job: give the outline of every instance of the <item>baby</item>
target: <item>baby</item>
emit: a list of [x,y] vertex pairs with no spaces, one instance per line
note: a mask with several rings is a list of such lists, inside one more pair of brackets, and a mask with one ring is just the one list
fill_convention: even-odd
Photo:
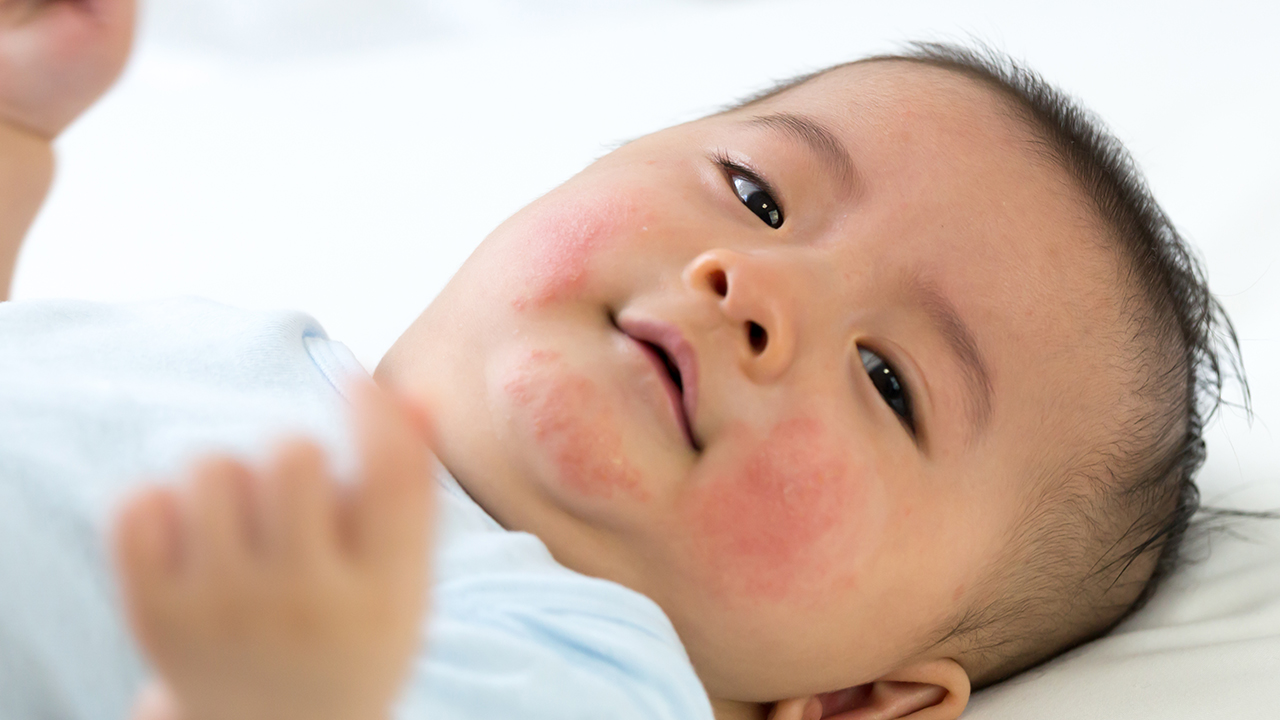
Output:
[[[175,348],[156,372],[185,372],[179,342],[189,324],[226,328],[195,381],[245,388],[231,368],[294,354],[350,398],[356,423],[350,474],[325,465],[344,442],[285,441],[261,464],[215,453],[177,479],[133,492],[116,521],[116,557],[133,626],[159,677],[136,708],[138,718],[386,718],[398,700],[404,717],[636,717],[951,719],[960,716],[971,693],[1105,633],[1142,604],[1177,561],[1180,537],[1198,503],[1192,477],[1204,457],[1200,432],[1234,336],[1191,255],[1116,141],[1089,115],[1034,75],[991,54],[923,44],[900,56],[870,58],[799,78],[723,112],[628,142],[501,224],[380,362],[372,384],[350,381],[341,349],[308,325],[271,321],[293,344],[268,344],[253,322],[205,306],[119,311],[11,303],[0,316],[10,355],[44,352],[50,332],[74,345],[90,327],[108,327],[105,343],[160,335]],[[6,271],[47,184],[48,141],[109,83],[125,58],[132,6],[125,0],[35,3],[5,16],[0,57]],[[423,658],[412,665],[420,612],[434,609]],[[434,589],[425,593],[431,523],[437,523]],[[339,415],[309,384],[296,401]],[[186,414],[146,415],[139,437]],[[259,384],[284,406],[295,396],[275,380]],[[432,490],[428,445],[448,475]],[[39,372],[64,361],[45,352]]]

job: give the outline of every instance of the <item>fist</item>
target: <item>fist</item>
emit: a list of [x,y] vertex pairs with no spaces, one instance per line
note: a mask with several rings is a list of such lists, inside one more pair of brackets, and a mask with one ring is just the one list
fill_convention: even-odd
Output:
[[136,0],[0,0],[0,121],[51,140],[107,89],[119,74],[127,58],[133,35]]

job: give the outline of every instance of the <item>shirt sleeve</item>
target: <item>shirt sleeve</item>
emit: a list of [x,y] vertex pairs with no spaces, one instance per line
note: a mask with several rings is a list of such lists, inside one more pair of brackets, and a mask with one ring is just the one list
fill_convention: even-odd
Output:
[[428,652],[416,669],[401,719],[446,717],[485,718],[652,720],[712,720],[711,705],[666,617],[648,599],[618,585],[582,576],[542,577],[531,574],[524,577],[491,577],[448,586],[436,601],[439,609],[426,638]]

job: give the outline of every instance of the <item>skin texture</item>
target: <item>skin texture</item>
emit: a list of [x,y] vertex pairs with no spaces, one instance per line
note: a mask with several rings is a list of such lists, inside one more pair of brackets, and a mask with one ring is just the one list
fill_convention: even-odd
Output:
[[534,215],[530,237],[538,240],[529,244],[523,259],[528,263],[527,282],[529,288],[512,303],[516,310],[544,306],[558,299],[572,297],[585,284],[588,261],[600,245],[609,241],[625,223],[629,213],[629,206],[624,202],[604,194],[597,197],[588,197],[558,206],[551,206]]
[[[1100,439],[1092,421],[1124,394],[1123,373],[1107,360],[1119,329],[1117,264],[1085,201],[1056,167],[1042,159],[1024,127],[988,89],[948,72],[904,63],[880,63],[843,68],[752,106],[655,133],[616,150],[496,228],[385,358],[374,374],[440,414],[439,456],[472,496],[506,527],[536,533],[568,568],[623,583],[655,599],[673,620],[721,718],[831,716],[857,707],[862,717],[953,718],[967,703],[969,659],[955,643],[934,644],[935,633],[969,604],[1034,496],[1038,477]],[[692,446],[673,417],[660,372],[621,328],[635,321],[665,324],[690,343],[698,370]],[[773,228],[745,206],[719,156],[749,167],[772,187],[784,222]],[[890,363],[912,399],[915,431],[894,413],[862,365],[859,348],[869,348]],[[840,164],[767,118],[781,113],[805,116],[825,126],[850,159]],[[953,306],[984,366],[985,380],[967,369],[936,310]]]
[[639,483],[638,471],[623,453],[620,434],[610,406],[600,402],[601,390],[587,377],[562,371],[560,354],[548,351],[533,351],[521,364],[506,383],[505,389],[516,405],[528,414],[534,442],[549,450],[556,476],[563,480],[569,492],[586,497],[609,499],[621,493],[641,502],[649,497]]
[[843,509],[865,502],[853,496],[859,489],[841,481],[849,472],[849,459],[819,419],[802,417],[782,421],[753,442],[757,449],[691,492],[684,522],[698,533],[693,545],[707,567],[729,569],[718,577],[723,586],[718,590],[729,603],[742,596],[770,601],[805,600],[800,579],[809,576],[824,576],[842,571],[830,557],[818,551],[827,538],[835,534],[843,521]]

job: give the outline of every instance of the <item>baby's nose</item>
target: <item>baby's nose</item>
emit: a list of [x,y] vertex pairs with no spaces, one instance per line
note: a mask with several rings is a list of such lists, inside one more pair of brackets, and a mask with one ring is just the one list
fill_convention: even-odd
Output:
[[701,254],[686,267],[683,277],[686,286],[717,304],[724,318],[736,327],[736,353],[745,374],[755,382],[770,382],[784,374],[792,362],[795,343],[795,321],[787,310],[791,305],[785,274],[770,259],[725,249],[716,249]]

